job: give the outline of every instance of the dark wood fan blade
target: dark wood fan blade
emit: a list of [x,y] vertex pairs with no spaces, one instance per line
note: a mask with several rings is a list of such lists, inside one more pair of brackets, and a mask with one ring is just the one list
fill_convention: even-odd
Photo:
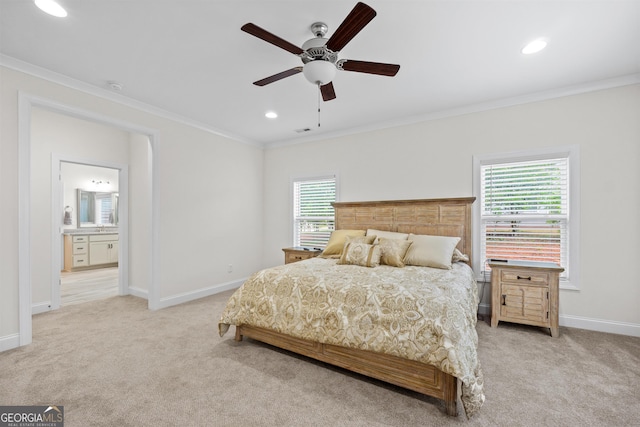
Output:
[[241,30],[261,39],[265,41],[290,52],[296,55],[298,55],[304,52],[301,48],[271,33],[252,23],[247,23],[241,27]]
[[266,78],[260,80],[253,83],[255,85],[260,86],[264,86],[271,83],[302,72],[303,67],[294,67],[294,68],[281,72]]
[[388,76],[395,76],[400,69],[400,65],[393,64],[379,63],[366,61],[350,60],[341,60],[341,70],[365,73]]
[[339,51],[363,29],[376,15],[376,11],[369,6],[361,2],[359,2],[336,30],[327,43],[326,47],[335,52]]
[[320,86],[320,90],[322,95],[323,101],[329,101],[335,99],[336,97],[335,91],[332,82],[327,83],[327,84]]

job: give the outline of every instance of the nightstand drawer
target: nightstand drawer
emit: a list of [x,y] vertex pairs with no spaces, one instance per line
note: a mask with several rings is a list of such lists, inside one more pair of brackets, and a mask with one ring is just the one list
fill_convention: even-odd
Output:
[[549,284],[549,274],[546,272],[541,272],[528,270],[505,269],[501,271],[501,281],[505,282],[532,285],[538,285],[545,286]]
[[290,263],[299,261],[311,258],[315,256],[315,253],[305,253],[296,252],[292,253],[286,253],[286,256],[285,263]]
[[300,247],[294,247],[292,248],[283,248],[285,255],[285,264],[296,262],[312,258],[317,256],[323,252],[320,250],[311,250],[313,249],[306,250]]

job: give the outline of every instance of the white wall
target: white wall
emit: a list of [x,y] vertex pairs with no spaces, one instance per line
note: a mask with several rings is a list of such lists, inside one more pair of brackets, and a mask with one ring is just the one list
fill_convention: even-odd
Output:
[[[225,287],[235,285],[261,266],[262,195],[263,153],[261,148],[242,143],[120,103],[61,85],[12,69],[0,66],[0,151],[0,188],[3,199],[0,209],[0,349],[11,347],[19,337],[19,181],[19,124],[24,118],[19,116],[18,102],[20,93],[82,111],[120,123],[126,123],[154,131],[153,161],[156,212],[155,247],[154,278],[157,291],[158,308],[215,292]],[[136,226],[149,236],[149,232],[139,220]],[[145,157],[149,154],[135,152],[128,155]],[[233,271],[227,272],[231,263]]]
[[[472,196],[472,159],[474,155],[516,151],[544,147],[579,145],[581,156],[581,275],[580,291],[561,291],[560,302],[561,324],[606,330],[610,324],[618,331],[640,333],[640,282],[635,267],[640,256],[640,231],[638,217],[640,210],[640,84],[460,116],[429,121],[389,129],[297,145],[270,148],[265,151],[265,205],[264,256],[265,266],[282,263],[282,248],[292,244],[290,178],[306,174],[313,175],[336,171],[339,177],[340,201],[385,200]],[[313,162],[301,161],[313,157]],[[488,288],[484,296],[488,303]]]
[[139,183],[139,185],[130,185],[129,200],[129,290],[134,295],[148,297],[151,280],[151,256],[152,248],[151,244],[152,236],[151,224],[149,220],[151,216],[151,171],[152,165],[151,154],[148,136],[130,133],[129,144],[129,183]]

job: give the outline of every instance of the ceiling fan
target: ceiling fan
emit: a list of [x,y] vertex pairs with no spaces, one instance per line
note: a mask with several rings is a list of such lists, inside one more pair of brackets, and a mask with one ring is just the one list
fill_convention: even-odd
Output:
[[283,49],[301,58],[304,65],[292,68],[252,83],[258,86],[263,86],[302,72],[311,83],[318,85],[324,101],[328,101],[336,98],[332,80],[338,70],[366,73],[387,76],[395,76],[401,65],[344,59],[338,60],[338,52],[346,46],[376,15],[375,10],[360,1],[348,15],[329,39],[324,37],[328,30],[328,26],[322,22],[313,23],[310,28],[315,37],[305,42],[301,48],[267,31],[252,23],[248,23],[242,26],[241,30]]

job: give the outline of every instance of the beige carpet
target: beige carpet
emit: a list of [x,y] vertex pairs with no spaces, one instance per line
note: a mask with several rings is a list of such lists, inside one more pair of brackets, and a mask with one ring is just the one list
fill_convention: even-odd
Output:
[[57,311],[34,316],[34,343],[29,346],[0,353],[0,405],[64,405],[66,426],[437,426],[460,425],[481,426],[640,426],[640,338],[562,328],[560,338],[552,339],[539,328],[504,324],[495,329],[479,321],[480,357],[485,376],[486,403],[479,414],[468,420],[462,415],[457,418],[448,418],[437,401],[250,341],[234,343],[232,333],[221,339],[217,334],[217,319],[230,292],[155,312],[146,310],[146,301],[133,297],[117,297],[65,307]]

